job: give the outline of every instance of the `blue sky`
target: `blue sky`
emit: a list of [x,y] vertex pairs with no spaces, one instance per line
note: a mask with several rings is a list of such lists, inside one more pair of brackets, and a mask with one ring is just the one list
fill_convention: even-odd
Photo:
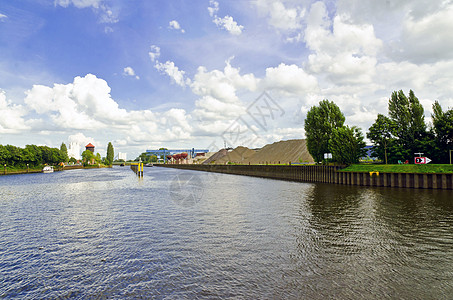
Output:
[[[360,126],[365,133],[379,113],[387,114],[387,102],[392,91],[413,89],[424,106],[428,122],[432,104],[436,99],[446,108],[453,106],[453,1],[361,1],[357,0],[317,1],[304,0],[196,1],[44,0],[32,1],[0,1],[0,144],[23,146],[30,143],[57,147],[63,142],[93,143],[103,156],[108,142],[112,142],[116,151],[126,152],[131,159],[147,149],[163,147],[217,148],[224,145],[255,147],[283,139],[304,138],[303,121],[309,108],[325,98],[335,101],[346,116],[346,124]],[[259,97],[265,90],[271,98],[267,100]]]

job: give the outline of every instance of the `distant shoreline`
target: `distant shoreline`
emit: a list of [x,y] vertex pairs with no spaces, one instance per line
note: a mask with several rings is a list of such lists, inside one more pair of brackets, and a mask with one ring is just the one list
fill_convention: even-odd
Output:
[[[28,169],[6,170],[6,174],[5,175],[5,170],[1,170],[0,172],[0,176],[13,175],[17,175],[39,173],[43,173],[42,168],[38,169],[34,168],[35,169]],[[105,168],[109,168],[109,166],[100,166],[102,167],[95,166],[85,167],[77,165],[78,166],[66,166],[62,168],[60,167],[55,167],[54,172],[69,170],[82,169],[92,169]]]

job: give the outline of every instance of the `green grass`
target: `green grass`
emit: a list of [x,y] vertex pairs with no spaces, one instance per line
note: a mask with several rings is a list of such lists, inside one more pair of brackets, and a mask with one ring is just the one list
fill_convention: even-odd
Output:
[[354,164],[356,165],[351,165],[340,171],[361,172],[378,172],[401,173],[453,173],[453,165],[445,164],[427,164],[423,165],[409,164],[396,164],[390,165],[381,164],[383,165],[361,164]]

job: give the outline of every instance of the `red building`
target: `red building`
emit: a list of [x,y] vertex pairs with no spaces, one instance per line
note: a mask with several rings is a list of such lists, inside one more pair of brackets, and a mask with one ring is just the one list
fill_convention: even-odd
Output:
[[84,147],[86,147],[86,150],[90,150],[93,154],[94,152],[94,150],[95,146],[90,143]]

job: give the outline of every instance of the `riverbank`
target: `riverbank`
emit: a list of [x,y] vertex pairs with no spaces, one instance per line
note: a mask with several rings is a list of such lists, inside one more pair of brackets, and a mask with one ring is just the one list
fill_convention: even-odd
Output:
[[315,182],[349,185],[404,188],[425,189],[453,189],[453,173],[404,173],[369,171],[371,172],[362,172],[348,171],[342,166],[319,166],[315,165],[305,166],[258,165],[209,165],[168,164],[156,166],[170,168],[212,172],[259,177],[302,182]]
[[[43,173],[42,168],[36,169],[37,168],[31,169],[33,168],[27,169],[14,169],[6,168],[8,169],[3,169],[0,174],[0,176],[7,175],[17,175],[33,173]],[[110,168],[112,166],[103,166],[105,165],[97,166],[89,166],[85,167],[80,165],[73,165],[71,166],[59,167],[55,166],[54,169],[55,172],[63,171],[67,170],[82,169],[106,168]]]

